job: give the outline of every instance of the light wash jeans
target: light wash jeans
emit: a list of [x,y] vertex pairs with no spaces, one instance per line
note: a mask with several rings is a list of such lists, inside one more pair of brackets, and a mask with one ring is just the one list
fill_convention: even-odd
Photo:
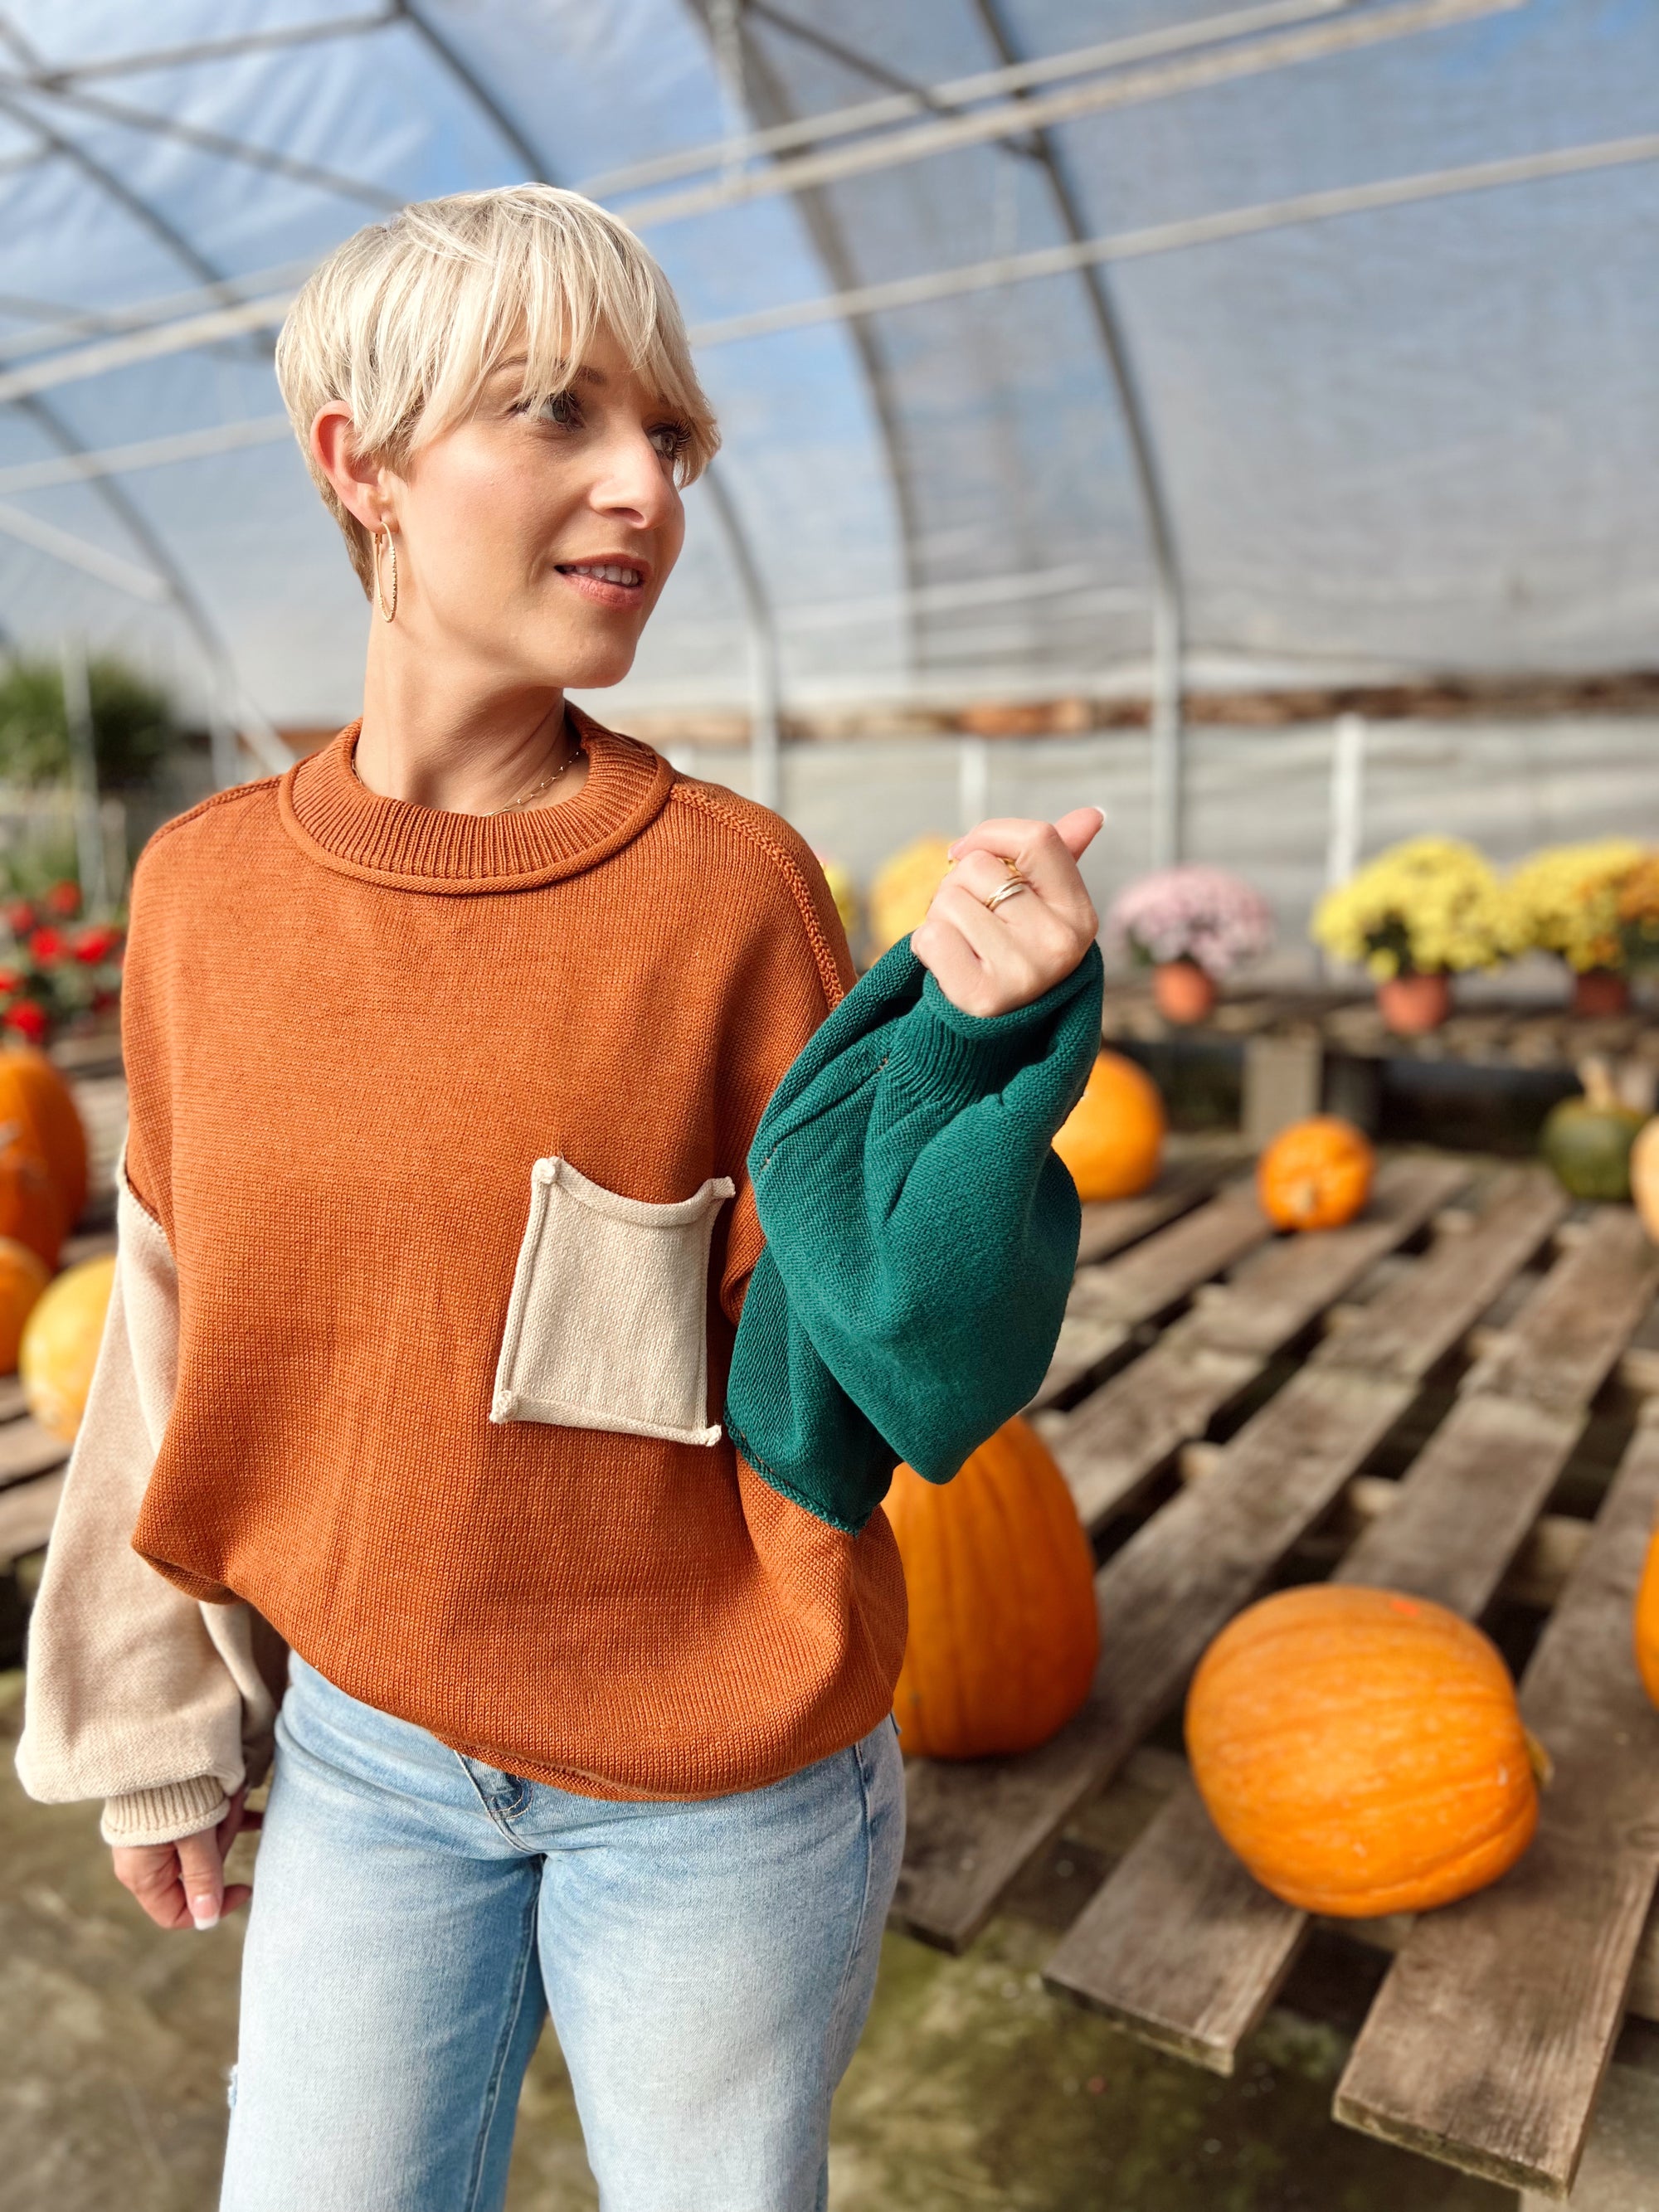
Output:
[[852,1748],[754,1791],[690,1803],[605,1802],[518,1778],[448,1750],[425,1731],[354,1701],[296,1657],[279,1721],[276,1769],[258,1856],[245,1958],[240,2039],[221,2212],[493,2212],[502,2202],[521,2078],[550,2005],[605,2212],[811,2212],[826,2203],[829,2102],[862,2031],[903,1842],[902,1765],[890,1719]]

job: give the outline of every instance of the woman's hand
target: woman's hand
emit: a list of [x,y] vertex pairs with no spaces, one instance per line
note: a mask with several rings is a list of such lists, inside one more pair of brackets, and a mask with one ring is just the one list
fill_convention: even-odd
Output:
[[224,1860],[238,1832],[259,1827],[262,1814],[246,1809],[246,1787],[234,1793],[226,1815],[217,1826],[171,1843],[149,1846],[115,1846],[112,1852],[116,1878],[133,1894],[150,1918],[165,1929],[193,1927],[203,1931],[216,1925],[222,1913],[234,1911],[246,1902],[252,1893],[247,1884],[224,1885]]
[[[952,1004],[970,1015],[984,1018],[1006,1013],[1037,999],[1073,970],[1098,933],[1098,918],[1076,863],[1104,822],[1100,808],[1072,811],[1055,823],[1035,820],[994,819],[983,823],[950,848],[957,864],[935,894],[925,921],[911,936],[911,947]],[[1018,882],[1012,896],[997,896]]]

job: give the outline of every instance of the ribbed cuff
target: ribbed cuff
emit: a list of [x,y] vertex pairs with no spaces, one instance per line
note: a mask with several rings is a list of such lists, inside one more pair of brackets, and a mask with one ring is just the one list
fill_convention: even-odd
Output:
[[1075,969],[1037,1000],[1000,1015],[979,1018],[957,1008],[946,996],[931,972],[927,975],[920,999],[908,1017],[897,1024],[891,1056],[908,1088],[951,1109],[958,1108],[1000,1087],[1011,1071],[1032,1056],[1028,1042],[1030,1033],[1044,1030],[1079,993],[1097,981],[1102,964],[1098,945],[1091,944]]
[[228,1810],[228,1800],[218,1778],[210,1775],[125,1794],[106,1799],[100,1831],[105,1842],[113,1846],[132,1847],[171,1843],[216,1826]]

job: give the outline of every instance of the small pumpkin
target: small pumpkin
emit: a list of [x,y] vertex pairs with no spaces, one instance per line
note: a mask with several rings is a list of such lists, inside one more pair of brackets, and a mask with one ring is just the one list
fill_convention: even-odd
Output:
[[37,1254],[50,1271],[57,1265],[67,1225],[63,1196],[41,1154],[24,1138],[16,1122],[0,1123],[0,1237],[21,1243]]
[[28,1047],[0,1050],[0,1125],[15,1123],[27,1145],[42,1158],[58,1188],[65,1227],[72,1226],[85,1207],[88,1185],[88,1152],[84,1127],[70,1088],[58,1070],[45,1054]]
[[1148,1188],[1158,1173],[1167,1123],[1162,1099],[1155,1084],[1136,1063],[1120,1054],[1103,1050],[1096,1060],[1081,1098],[1054,1139],[1054,1149],[1071,1172],[1080,1199],[1090,1202],[1128,1198]]
[[1578,1068],[1583,1095],[1559,1102],[1546,1117],[1540,1139],[1540,1152],[1565,1189],[1576,1199],[1614,1203],[1628,1200],[1632,1195],[1632,1155],[1647,1116],[1620,1101],[1605,1062],[1588,1058]]
[[872,951],[878,958],[926,920],[933,898],[951,866],[948,840],[937,836],[923,836],[892,856],[875,875],[869,895],[868,916]]
[[1647,1121],[1634,1138],[1628,1162],[1632,1198],[1649,1237],[1659,1243],[1659,1115]]
[[1264,1212],[1276,1229],[1289,1231],[1316,1230],[1340,1226],[1357,1217],[1368,1200],[1375,1169],[1375,1152],[1362,1132],[1339,1116],[1316,1115],[1291,1124],[1269,1142],[1258,1160],[1256,1180],[1258,1196]]
[[28,1409],[41,1425],[65,1442],[73,1442],[82,1418],[114,1281],[116,1261],[112,1255],[84,1261],[63,1272],[46,1290],[23,1326],[19,1357],[19,1370]]
[[1536,1828],[1538,1775],[1547,1761],[1522,1724],[1508,1669],[1488,1638],[1451,1611],[1426,1601],[1361,1586],[1316,1585],[1279,1592],[1238,1615],[1209,1647],[1193,1680],[1186,1711],[1186,1737],[1195,1782],[1218,1830],[1264,1887],[1300,1909],[1337,1917],[1370,1917],[1441,1905],[1493,1881],[1519,1858]]
[[1633,1639],[1638,1670],[1650,1698],[1659,1706],[1659,1529],[1656,1531],[1649,1545],[1633,1615]]
[[39,1255],[25,1245],[9,1238],[0,1238],[0,1373],[10,1374],[17,1369],[21,1335],[26,1321],[51,1281],[49,1271]]
[[905,1569],[909,1611],[908,1637],[893,1705],[906,1753],[957,1760],[1028,1750],[1047,1741],[1071,1717],[1088,1693],[1099,1651],[1092,1553],[1064,1477],[1036,1431],[1017,1416],[976,1451],[949,1485],[929,1484],[906,1465],[898,1467],[884,1506]]

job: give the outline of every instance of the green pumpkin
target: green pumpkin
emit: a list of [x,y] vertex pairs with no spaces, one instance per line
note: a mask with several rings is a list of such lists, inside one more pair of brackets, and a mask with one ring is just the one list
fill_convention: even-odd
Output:
[[1578,1097],[1560,1102],[1547,1115],[1540,1137],[1540,1153],[1565,1190],[1576,1199],[1608,1202],[1626,1202],[1631,1197],[1630,1157],[1632,1144],[1647,1117],[1619,1103]]

